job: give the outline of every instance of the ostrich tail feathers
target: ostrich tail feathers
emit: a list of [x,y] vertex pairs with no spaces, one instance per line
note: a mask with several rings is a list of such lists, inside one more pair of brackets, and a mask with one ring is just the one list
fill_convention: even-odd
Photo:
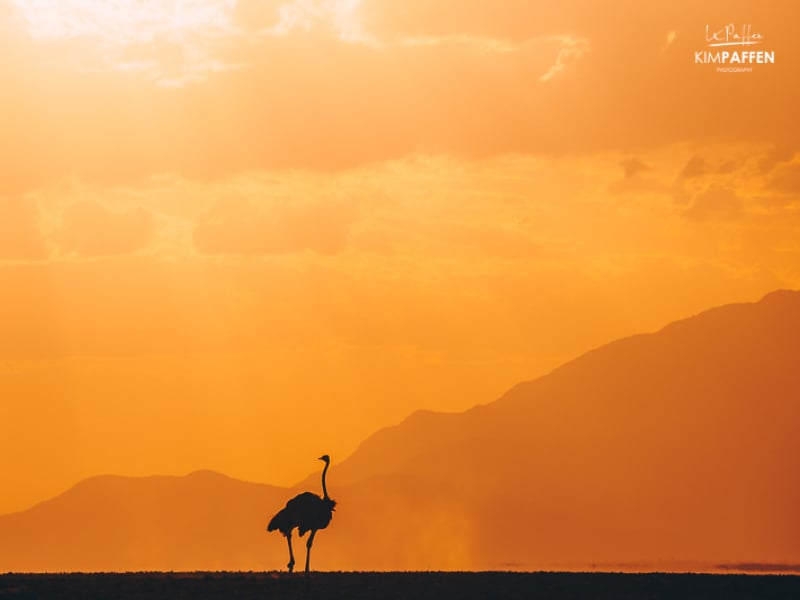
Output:
[[286,527],[289,523],[287,521],[287,516],[286,511],[287,510],[283,509],[273,516],[269,523],[267,527],[267,531],[271,532],[275,530],[280,530],[283,532]]

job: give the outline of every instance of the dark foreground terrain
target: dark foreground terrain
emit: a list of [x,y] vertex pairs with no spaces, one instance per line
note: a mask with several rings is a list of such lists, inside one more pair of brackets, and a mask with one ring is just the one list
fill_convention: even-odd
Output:
[[199,573],[60,574],[0,574],[0,599],[48,598],[89,600],[100,598],[143,599],[215,599],[219,598],[296,599],[328,598],[333,599],[409,599],[416,600],[450,598],[457,599],[485,598],[554,599],[660,599],[664,598],[699,599],[800,599],[800,576],[784,575],[745,575],[574,573],[516,573],[502,572],[468,573],[417,572],[403,573],[316,573],[308,578],[284,573]]

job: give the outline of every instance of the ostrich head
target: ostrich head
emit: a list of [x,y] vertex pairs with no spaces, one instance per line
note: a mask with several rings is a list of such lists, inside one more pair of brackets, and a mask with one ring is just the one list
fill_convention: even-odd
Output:
[[330,462],[330,457],[326,454],[322,456],[317,459],[323,461],[327,464],[331,463]]

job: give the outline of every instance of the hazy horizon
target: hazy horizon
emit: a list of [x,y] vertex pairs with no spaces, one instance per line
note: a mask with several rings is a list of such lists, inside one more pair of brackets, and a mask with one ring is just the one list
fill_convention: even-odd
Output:
[[[314,477],[313,471],[298,475],[295,480],[278,482],[268,480],[248,479],[234,476],[228,473],[204,466],[200,466],[185,472],[156,472],[141,474],[131,474],[113,471],[94,473],[83,479],[72,482],[65,488],[50,496],[38,499],[31,504],[16,510],[0,513],[0,515],[23,512],[32,507],[70,490],[82,481],[89,479],[108,477],[116,477],[137,479],[142,478],[179,478],[207,472],[246,482],[259,483],[286,489],[287,491],[301,487],[307,480]],[[403,423],[414,413],[432,411],[428,407],[420,406],[403,416],[397,421],[380,425],[373,431],[369,432],[364,438],[357,441],[353,451],[357,450],[362,444],[375,434],[385,429],[395,427]],[[585,349],[564,362],[569,363],[581,357],[590,352],[619,340],[610,340],[597,346]],[[447,413],[460,413],[475,407],[491,403],[501,398],[503,394],[499,394],[494,397],[477,403],[462,410],[441,411]],[[535,380],[539,377],[546,375],[550,371],[510,383],[502,392],[507,392],[519,384]],[[653,334],[670,324],[666,323],[652,331],[635,332],[631,335]],[[337,462],[346,461],[354,452],[337,457]],[[686,315],[675,322],[679,322],[697,315]],[[775,293],[788,290],[775,290],[769,293]],[[560,364],[553,368],[564,366]],[[310,460],[303,461],[310,464]],[[311,449],[311,455],[315,452]]]
[[279,535],[265,532],[265,522],[295,495],[317,503],[330,490],[336,509],[332,525],[325,517],[316,570],[460,570],[680,572],[798,572],[799,484],[785,475],[795,472],[800,455],[797,357],[800,352],[800,291],[780,290],[756,302],[724,305],[667,325],[656,332],[623,338],[589,351],[540,378],[516,384],[495,400],[459,413],[417,411],[397,425],[378,430],[361,443],[354,455],[332,460],[331,478],[321,468],[292,489],[244,481],[208,469],[181,476],[124,477],[109,475],[84,479],[62,494],[22,512],[0,517],[0,567],[14,571],[100,571],[273,570],[285,548]]

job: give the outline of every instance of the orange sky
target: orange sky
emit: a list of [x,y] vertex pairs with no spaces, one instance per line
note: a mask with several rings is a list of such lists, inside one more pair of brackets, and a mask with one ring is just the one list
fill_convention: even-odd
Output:
[[[613,338],[649,330],[712,305],[758,298],[775,287],[800,288],[800,132],[797,126],[800,10],[795,2],[720,2],[380,0],[128,0],[115,3],[0,0],[0,154],[0,474],[4,482],[0,513],[24,508],[92,474],[184,473],[206,467],[247,479],[288,485],[307,476],[309,455],[347,456],[366,435],[420,408],[459,410],[494,399],[505,389]],[[773,65],[755,65],[752,73],[716,73],[714,66],[693,64],[693,53],[706,48],[705,27],[751,23],[777,57]]]

